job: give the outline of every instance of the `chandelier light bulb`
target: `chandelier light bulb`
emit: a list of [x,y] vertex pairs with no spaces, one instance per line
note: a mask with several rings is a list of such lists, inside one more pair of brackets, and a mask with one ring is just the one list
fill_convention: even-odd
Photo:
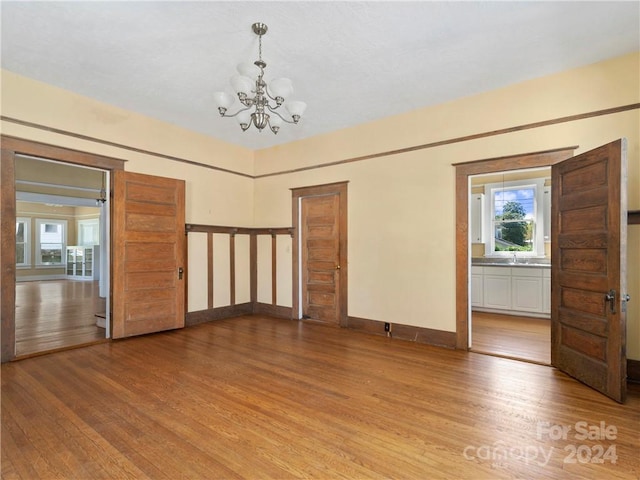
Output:
[[239,74],[249,78],[254,82],[261,73],[261,70],[256,64],[244,62],[237,65],[237,70]]
[[239,96],[243,95],[248,97],[250,95],[255,84],[250,78],[243,75],[234,75],[231,79],[231,84],[234,90]]
[[291,101],[286,103],[286,107],[287,111],[291,114],[295,123],[297,123],[304,113],[306,109],[307,105],[305,102],[299,101]]
[[214,100],[216,103],[221,114],[223,116],[227,109],[233,105],[234,101],[234,97],[225,92],[214,92]]
[[290,97],[293,92],[293,86],[291,80],[287,78],[277,78],[270,82],[269,83],[268,88],[271,96],[276,99],[281,98],[280,104],[285,100]]

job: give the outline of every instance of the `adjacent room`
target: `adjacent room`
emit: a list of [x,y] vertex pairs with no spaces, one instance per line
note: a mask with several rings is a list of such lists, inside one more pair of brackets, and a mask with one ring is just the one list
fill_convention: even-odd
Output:
[[1,478],[69,478],[435,478],[637,478],[640,473],[640,6],[637,2],[159,2],[1,2],[0,326],[2,436]]

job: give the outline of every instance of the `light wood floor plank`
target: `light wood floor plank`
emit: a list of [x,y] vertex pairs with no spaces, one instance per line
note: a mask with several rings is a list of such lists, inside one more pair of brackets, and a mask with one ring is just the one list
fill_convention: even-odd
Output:
[[477,352],[486,353],[548,365],[551,363],[551,327],[549,319],[516,316],[474,311],[472,315],[471,329],[472,333],[472,350]]
[[105,329],[96,325],[96,314],[105,312],[105,299],[100,297],[98,281],[66,279],[55,280],[16,282],[16,308],[15,312],[16,334],[16,353],[17,357],[93,343],[106,340]]
[[[255,316],[248,316],[51,354],[2,365],[2,478],[175,478],[232,479],[236,478],[463,479],[539,478],[562,479],[595,478],[637,478],[640,474],[640,387],[631,384],[628,402],[621,406],[550,367],[466,352],[438,348],[319,325]],[[577,440],[572,430],[566,439],[553,439],[539,430],[545,425],[575,428],[577,421],[598,427],[602,421],[617,428],[616,439]],[[592,449],[599,445],[617,450],[617,463],[589,464],[565,463],[571,445]],[[495,450],[506,452],[504,458],[485,458]],[[543,464],[542,451],[551,456]]]

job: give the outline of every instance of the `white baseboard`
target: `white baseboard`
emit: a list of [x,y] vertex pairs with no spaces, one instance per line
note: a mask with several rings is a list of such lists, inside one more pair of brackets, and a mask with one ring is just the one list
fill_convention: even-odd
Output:
[[40,275],[20,276],[16,276],[16,282],[36,281],[49,280],[60,280],[70,278],[63,274],[58,274],[54,275]]

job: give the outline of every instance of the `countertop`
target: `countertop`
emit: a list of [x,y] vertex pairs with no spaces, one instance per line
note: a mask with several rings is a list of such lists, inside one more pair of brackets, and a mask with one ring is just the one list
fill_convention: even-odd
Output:
[[537,259],[533,258],[529,259],[519,259],[515,262],[509,258],[472,258],[471,266],[483,266],[516,267],[541,268],[551,268],[550,260],[544,259]]

